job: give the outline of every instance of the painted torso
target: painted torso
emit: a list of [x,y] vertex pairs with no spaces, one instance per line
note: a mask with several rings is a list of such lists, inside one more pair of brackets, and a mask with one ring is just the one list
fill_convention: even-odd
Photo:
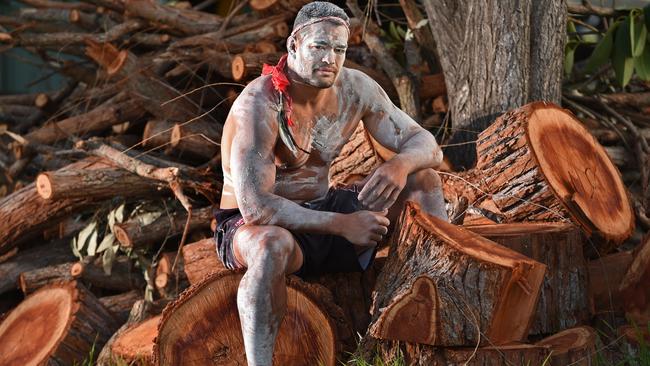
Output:
[[[278,134],[274,150],[276,173],[274,191],[276,195],[298,202],[313,200],[325,195],[329,187],[328,175],[330,166],[352,134],[357,126],[370,99],[360,94],[359,86],[360,72],[343,68],[335,84],[331,87],[324,100],[317,106],[305,106],[294,104],[292,114],[293,125],[290,129],[298,146],[308,152],[299,151],[296,156],[284,145]],[[230,172],[230,152],[234,123],[229,123],[230,115],[224,127],[224,134],[222,140],[222,162],[224,177],[224,185],[221,203],[222,208],[237,207]],[[252,82],[264,83],[258,87],[259,99],[267,99],[268,93],[275,93],[269,86],[268,76],[266,81],[261,77]],[[265,101],[273,112],[277,109],[277,105]],[[271,100],[277,100],[274,96]]]

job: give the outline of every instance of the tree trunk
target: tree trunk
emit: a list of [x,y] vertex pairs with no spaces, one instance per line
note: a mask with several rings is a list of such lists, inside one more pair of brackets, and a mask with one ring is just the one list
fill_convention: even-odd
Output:
[[[120,223],[114,225],[114,231],[116,238],[122,246],[129,248],[143,248],[162,243],[164,238],[182,234],[187,221],[187,212],[177,212],[171,215],[164,214],[160,217],[148,225],[143,225],[137,220],[133,220]],[[206,207],[199,209],[193,210],[191,219],[189,223],[188,233],[194,231],[208,228],[212,217],[212,207]]]
[[551,334],[574,326],[588,323],[591,317],[592,309],[588,291],[589,287],[587,266],[583,254],[584,237],[578,228],[570,224],[554,223],[516,223],[512,224],[477,225],[466,226],[467,229],[473,232],[546,265],[546,272],[530,333],[534,335]]
[[185,273],[190,285],[196,284],[200,282],[210,274],[216,271],[226,270],[226,268],[218,257],[216,251],[216,245],[213,238],[208,238],[197,242],[185,245],[182,249],[182,253]]
[[622,298],[619,287],[624,277],[634,258],[632,253],[628,251],[624,251],[605,256],[589,261],[588,265],[589,281],[589,290],[596,314],[600,314],[621,311],[623,307]]
[[0,295],[10,290],[18,288],[18,281],[20,273],[32,271],[50,265],[56,265],[71,262],[75,260],[67,241],[61,241],[43,245],[23,251],[19,251],[17,255],[0,264]]
[[75,262],[65,263],[56,265],[52,265],[20,273],[18,281],[18,285],[25,296],[33,293],[37,290],[47,285],[57,282],[68,281],[74,279],[70,273],[70,270]]
[[[438,53],[445,77],[450,103],[454,134],[450,144],[467,142],[476,140],[477,134],[489,125],[498,115],[531,101],[542,99],[559,104],[561,97],[561,82],[565,38],[566,10],[565,0],[557,1],[544,0],[540,1],[499,1],[491,0],[481,5],[471,2],[459,2],[447,0],[428,0],[423,2],[436,43]],[[455,167],[469,169],[475,162],[474,144],[463,144],[447,148],[446,152]]]
[[[224,362],[246,364],[244,348],[236,300],[236,293],[243,273],[231,271],[221,271],[207,278],[187,291],[175,302],[164,310],[154,347],[154,357],[158,365],[203,365],[205,359],[210,359],[215,363]],[[343,322],[342,310],[332,302],[331,294],[321,286],[308,284],[291,275],[287,280],[287,312],[280,327],[274,349],[274,365],[335,365],[341,349],[337,325],[349,326]]]
[[634,322],[639,325],[647,325],[650,321],[650,233],[645,236],[641,244],[634,252],[634,258],[626,272],[620,283],[619,290],[627,319]]
[[158,334],[158,326],[162,316],[158,315],[137,323],[131,325],[118,335],[111,346],[112,357],[122,360],[125,364],[146,365],[153,365],[152,357],[153,353],[154,341]]
[[549,347],[551,351],[549,363],[546,365],[553,366],[575,365],[578,366],[589,366],[596,362],[597,349],[596,349],[598,337],[596,330],[587,326],[568,329],[537,342],[535,345]]
[[503,218],[503,222],[532,221],[555,221],[571,218],[586,234],[597,242],[599,251],[604,254],[614,245],[621,243],[632,233],[634,226],[634,215],[628,200],[626,190],[619,173],[607,156],[604,150],[572,114],[551,104],[539,102],[530,104],[506,113],[480,135],[477,143],[478,159],[475,175],[483,197],[490,196]]
[[406,365],[415,366],[468,366],[539,365],[544,365],[549,353],[548,347],[537,346],[526,344],[519,344],[499,346],[473,347],[439,347],[395,341],[385,341],[378,347],[379,355],[388,364],[393,360],[399,359],[401,354]]
[[117,328],[113,317],[92,294],[74,282],[70,281],[45,287],[27,298],[0,323],[0,364],[8,366],[39,365],[70,365],[81,362],[87,358],[93,346],[101,348]]
[[377,281],[370,334],[373,338],[396,340],[439,346],[468,346],[476,343],[498,345],[524,340],[528,334],[533,318],[545,271],[544,265],[464,229],[423,213],[416,204],[409,202],[396,226],[396,230],[391,239],[391,249],[386,263]]
[[106,296],[99,298],[100,303],[114,316],[118,324],[122,324],[127,321],[129,314],[135,303],[143,298],[143,294],[139,291],[135,290],[131,290],[131,291],[115,295]]

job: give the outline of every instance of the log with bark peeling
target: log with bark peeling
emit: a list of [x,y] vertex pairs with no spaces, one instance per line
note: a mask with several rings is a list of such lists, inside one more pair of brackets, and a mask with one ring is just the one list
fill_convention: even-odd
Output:
[[87,358],[92,347],[101,348],[117,328],[115,319],[101,304],[94,295],[72,280],[71,282],[50,285],[29,296],[0,323],[0,364],[9,366],[30,365],[71,365]]
[[[500,345],[525,339],[532,323],[545,271],[544,265],[471,232],[423,213],[415,203],[407,202],[391,240],[391,249],[386,263],[377,281],[369,335],[375,338],[387,340],[398,340],[438,346],[460,346],[474,344],[489,344]],[[474,284],[479,278],[478,287]]]

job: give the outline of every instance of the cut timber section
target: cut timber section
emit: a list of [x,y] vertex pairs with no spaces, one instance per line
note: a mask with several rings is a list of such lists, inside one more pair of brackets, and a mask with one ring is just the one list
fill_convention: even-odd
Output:
[[[158,365],[181,365],[185,366],[205,365],[207,359],[216,364],[246,364],[244,347],[236,301],[236,294],[243,273],[231,271],[220,271],[208,277],[182,294],[179,299],[165,308],[154,347],[154,358]],[[325,304],[326,296],[321,295],[328,290],[316,285],[310,285],[291,275],[287,280],[287,312],[279,329],[274,350],[273,365],[321,365],[332,366],[337,364],[338,340],[336,327],[334,321],[330,319],[329,310],[340,308],[333,304]]]
[[371,139],[364,127],[361,121],[347,143],[343,147],[338,157],[335,158],[330,167],[329,176],[330,186],[343,186],[348,185],[368,175],[378,166],[383,162],[383,160],[373,146]]
[[644,325],[650,323],[650,233],[645,236],[642,243],[634,252],[634,258],[627,270],[619,286],[619,292],[622,298],[623,307],[627,318],[637,324]]
[[497,366],[544,365],[550,351],[549,347],[525,344],[516,344],[500,346],[472,347],[439,347],[396,341],[384,341],[378,348],[378,355],[388,364],[402,358],[405,365],[416,366]]
[[149,365],[153,364],[152,356],[154,341],[158,333],[158,325],[162,316],[158,315],[150,318],[142,322],[136,323],[130,326],[119,335],[114,341],[111,346],[112,357],[123,361],[129,365]]
[[571,328],[543,339],[534,345],[540,346],[549,347],[551,351],[549,362],[544,364],[551,366],[564,366],[568,365],[585,366],[589,366],[596,362],[596,347],[598,338],[596,330],[586,325],[581,327]]
[[226,269],[222,262],[219,259],[216,252],[216,245],[214,239],[210,238],[211,239],[205,239],[183,246],[182,251],[184,271],[191,286],[200,282],[209,275],[214,272],[221,271]]
[[243,53],[235,56],[232,60],[231,69],[233,80],[238,81],[255,78],[260,75],[264,64],[275,65],[283,55],[283,53],[260,54],[258,53]]
[[91,293],[84,289],[73,281],[51,285],[43,288],[28,297],[15,308],[0,324],[0,364],[6,366],[43,365],[71,365],[86,358],[94,344],[99,350],[117,328],[112,316]]
[[607,155],[604,149],[570,112],[550,103],[534,102],[500,116],[493,124],[480,134],[477,143],[478,160],[476,169],[481,171],[482,184],[508,222],[521,221],[555,221],[570,217],[591,237],[603,238],[606,244],[602,249],[606,252],[612,244],[619,244],[630,236],[634,227],[634,216],[620,174]]
[[632,252],[624,251],[605,256],[589,261],[588,266],[590,294],[593,302],[596,314],[609,313],[623,310],[622,298],[619,289],[624,277],[634,258]]
[[579,228],[569,223],[514,223],[508,224],[474,225],[464,227],[475,233],[546,265],[546,271],[530,333],[534,335],[547,334],[552,334],[571,327],[588,323],[592,314],[592,307],[589,297],[589,287],[587,266],[583,253],[584,237]]
[[215,123],[209,122],[202,120],[188,122],[177,123],[173,126],[170,138],[170,146],[175,150],[183,154],[188,154],[192,157],[203,159],[210,159],[216,154],[220,152],[220,145],[221,133],[220,128],[217,128]]
[[531,326],[545,271],[545,265],[462,228],[423,213],[417,204],[408,201],[391,239],[391,248],[388,259],[375,287],[376,294],[373,305],[373,320],[369,333],[371,337],[440,346],[459,346],[477,344],[500,345],[525,339]]

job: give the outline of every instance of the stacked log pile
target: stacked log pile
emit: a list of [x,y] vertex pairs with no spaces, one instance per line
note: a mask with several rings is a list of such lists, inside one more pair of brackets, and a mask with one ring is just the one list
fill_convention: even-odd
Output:
[[[224,269],[216,255],[211,230],[212,209],[218,205],[222,183],[219,141],[228,109],[245,84],[259,75],[263,63],[275,63],[281,57],[292,20],[304,0],[255,0],[239,2],[227,16],[213,15],[180,2],[175,6],[140,0],[88,0],[73,2],[24,0],[25,7],[12,16],[0,16],[0,48],[26,48],[69,82],[58,91],[24,95],[0,95],[0,235],[0,278],[1,312],[8,310],[0,324],[0,365],[81,363],[93,346],[101,352],[98,364],[126,363],[179,365],[227,362],[245,364],[235,297],[241,273]],[[390,241],[389,253],[364,274],[335,274],[304,280],[291,276],[287,280],[289,304],[276,346],[275,363],[284,365],[333,364],[349,358],[362,335],[360,351],[375,351],[388,361],[402,356],[410,364],[430,365],[577,364],[589,364],[599,343],[590,325],[595,314],[625,314],[639,324],[650,321],[650,295],[645,284],[650,274],[650,235],[634,250],[627,245],[636,217],[646,230],[650,191],[634,189],[629,206],[626,181],[598,142],[620,140],[601,130],[594,139],[572,115],[555,106],[536,102],[500,116],[478,139],[478,167],[468,172],[443,174],[445,195],[454,225],[429,216],[412,203],[407,206]],[[414,1],[399,1],[427,64],[420,68],[407,51],[407,68],[392,59],[372,23],[365,28],[355,2],[347,2],[353,19],[346,66],[366,72],[384,88],[391,99],[428,129],[436,132],[447,112],[445,83],[435,59],[431,35]],[[346,184],[362,178],[393,153],[374,142],[361,124],[332,166],[330,184]],[[648,184],[647,141],[642,128],[636,143],[642,168],[635,177]],[[604,101],[567,99],[607,111],[622,102],[613,97]]]

